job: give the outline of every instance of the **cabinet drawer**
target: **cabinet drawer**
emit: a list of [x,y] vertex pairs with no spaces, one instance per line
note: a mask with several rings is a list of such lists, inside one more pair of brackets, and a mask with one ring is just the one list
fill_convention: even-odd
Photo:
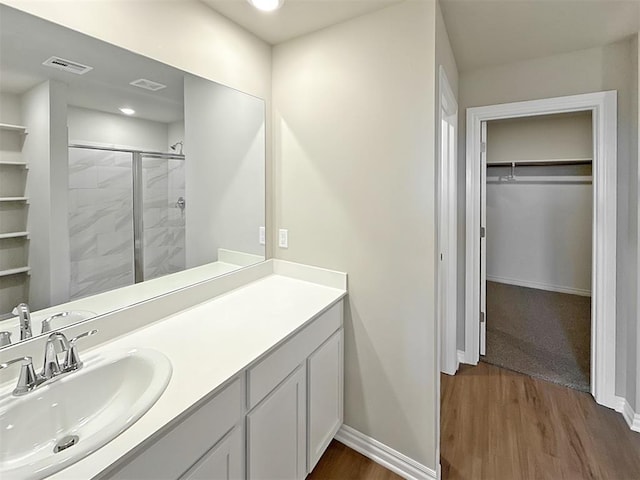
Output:
[[240,378],[236,380],[145,450],[107,478],[116,479],[145,480],[178,479],[238,423],[242,417],[242,386]]
[[319,346],[337,330],[342,326],[343,304],[341,300],[285,343],[279,347],[247,372],[247,397],[248,409],[252,409],[256,405],[313,352]]

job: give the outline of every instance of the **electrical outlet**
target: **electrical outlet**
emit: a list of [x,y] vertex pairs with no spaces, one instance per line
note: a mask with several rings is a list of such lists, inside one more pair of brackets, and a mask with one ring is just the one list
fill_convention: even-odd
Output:
[[265,227],[261,226],[260,228],[259,226],[259,244],[261,245],[265,245],[266,243],[266,231]]
[[282,248],[288,248],[288,230],[286,229],[280,229],[279,232],[279,247]]

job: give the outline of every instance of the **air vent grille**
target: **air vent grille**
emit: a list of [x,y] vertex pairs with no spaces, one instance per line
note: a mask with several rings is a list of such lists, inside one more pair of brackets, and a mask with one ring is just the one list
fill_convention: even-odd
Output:
[[130,86],[131,85],[148,90],[153,91],[157,91],[167,87],[166,85],[146,79],[139,79],[134,81],[130,82]]
[[88,72],[94,68],[92,67],[75,62],[64,59],[59,57],[53,56],[46,60],[43,65],[51,67],[75,74],[80,75],[84,74]]

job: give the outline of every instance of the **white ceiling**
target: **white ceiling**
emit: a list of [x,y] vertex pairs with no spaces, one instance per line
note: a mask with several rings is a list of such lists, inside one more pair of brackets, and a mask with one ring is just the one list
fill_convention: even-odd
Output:
[[[440,0],[450,39],[460,71],[469,70],[599,46],[615,42],[638,32],[640,28],[640,0]],[[284,6],[276,12],[260,12],[248,4],[247,0],[200,0],[215,10],[269,43],[276,44],[388,6],[403,0],[285,0]]]
[[638,32],[640,25],[640,0],[440,0],[448,32],[459,70],[463,71],[562,53],[604,45],[615,42]]
[[286,0],[281,9],[274,12],[262,12],[249,5],[247,0],[201,0],[207,5],[270,44],[276,44],[347,20],[385,7],[403,0]]
[[[181,120],[183,116],[183,72],[145,57],[130,52],[0,4],[0,92],[19,95],[50,78],[67,84],[68,105],[87,108],[120,115],[119,106],[130,106],[136,110],[136,117],[167,123]],[[50,56],[56,56],[94,68],[82,76],[41,65]],[[145,90],[129,85],[130,81],[144,78],[164,84],[167,88],[154,92]]]

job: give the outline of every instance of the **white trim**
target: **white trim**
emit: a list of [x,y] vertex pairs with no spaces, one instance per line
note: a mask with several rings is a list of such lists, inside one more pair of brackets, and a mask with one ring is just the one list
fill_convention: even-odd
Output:
[[624,418],[631,430],[636,432],[640,432],[640,413],[636,413],[626,399],[622,397],[616,397],[616,401],[615,410],[623,415]]
[[570,294],[590,297],[592,293],[591,290],[562,286],[517,279],[487,275],[486,279],[493,282],[517,286],[554,292]]
[[465,352],[462,350],[457,350],[457,359],[458,363],[457,370],[459,369],[459,365],[465,363]]
[[[438,299],[437,315],[439,323],[440,357],[440,371],[452,375],[457,371],[457,233],[457,156],[458,110],[457,102],[444,68],[439,66],[439,121],[436,127],[436,143],[438,163],[438,243],[437,256],[438,274],[437,285]],[[447,146],[448,158],[444,158],[442,125],[445,121],[453,127],[453,139],[446,137],[449,141]]]
[[335,437],[335,439],[377,463],[408,480],[438,480],[437,472],[429,468],[384,444],[346,425],[342,425]]
[[478,316],[480,301],[480,243],[477,239],[480,231],[480,184],[481,180],[480,155],[480,129],[482,121],[591,110],[593,122],[594,159],[593,168],[593,209],[594,219],[593,236],[592,275],[593,281],[591,370],[592,386],[591,392],[598,403],[613,408],[615,401],[616,298],[616,217],[617,133],[617,91],[609,91],[580,95],[471,108],[467,109],[466,198],[466,254],[465,363],[477,364],[479,360],[479,339]]

